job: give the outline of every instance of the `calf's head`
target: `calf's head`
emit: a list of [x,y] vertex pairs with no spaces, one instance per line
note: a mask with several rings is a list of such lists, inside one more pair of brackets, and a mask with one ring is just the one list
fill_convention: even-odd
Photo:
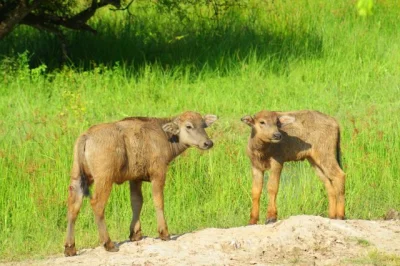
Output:
[[241,121],[252,127],[252,137],[256,137],[266,143],[276,143],[280,142],[282,138],[282,134],[280,131],[281,128],[295,121],[295,119],[293,116],[283,115],[279,115],[275,112],[265,111],[261,111],[253,116],[248,115],[241,118]]
[[204,150],[209,149],[213,146],[213,142],[209,138],[205,130],[206,127],[208,127],[217,120],[217,116],[209,114],[202,116],[198,113],[189,111],[182,114],[176,118],[171,122],[164,124],[162,128],[166,132],[173,134],[179,138],[179,142],[185,145],[190,146],[194,146]]

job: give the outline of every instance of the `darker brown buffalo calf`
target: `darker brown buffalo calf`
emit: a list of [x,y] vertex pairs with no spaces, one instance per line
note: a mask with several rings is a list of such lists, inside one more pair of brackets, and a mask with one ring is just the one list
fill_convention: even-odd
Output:
[[323,182],[327,191],[329,202],[329,218],[345,219],[345,175],[340,166],[340,131],[339,126],[335,119],[331,117],[316,111],[303,111],[283,112],[261,111],[253,116],[245,116],[241,120],[251,127],[251,135],[248,142],[247,153],[251,161],[253,178],[252,193],[252,207],[249,224],[256,224],[259,218],[259,203],[263,185],[263,178],[265,170],[271,170],[267,185],[269,200],[267,212],[266,223],[276,222],[277,218],[276,198],[278,190],[281,171],[285,162],[302,160],[307,159],[312,165]]
[[104,216],[105,206],[110,194],[113,183],[121,184],[126,181],[130,181],[131,205],[133,214],[130,229],[130,240],[134,241],[142,239],[140,216],[143,200],[141,188],[143,181],[151,182],[153,198],[155,207],[159,235],[162,240],[169,240],[169,235],[166,222],[164,218],[164,205],[163,192],[168,164],[189,147],[194,146],[202,150],[210,149],[213,145],[207,134],[205,129],[218,119],[215,115],[207,115],[203,116],[194,112],[186,112],[176,117],[164,119],[156,118],[133,117],[112,123],[99,124],[92,127],[78,138],[75,145],[74,156],[68,200],[68,219],[67,234],[64,252],[66,256],[76,255],[74,228],[75,223],[84,195],[89,195],[88,187],[94,183],[94,190],[90,200],[99,232],[100,239],[107,251],[119,251],[111,240],[107,231]]

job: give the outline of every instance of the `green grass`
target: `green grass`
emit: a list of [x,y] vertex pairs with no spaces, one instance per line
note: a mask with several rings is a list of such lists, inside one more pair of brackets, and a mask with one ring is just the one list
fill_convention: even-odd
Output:
[[[58,43],[53,37],[22,26],[0,43],[1,64],[0,97],[0,258],[6,261],[40,257],[62,252],[66,226],[66,203],[73,144],[77,136],[93,124],[121,119],[126,116],[173,116],[187,109],[216,114],[220,118],[208,131],[215,144],[212,150],[205,152],[191,149],[174,161],[169,168],[165,193],[165,211],[170,232],[176,234],[208,227],[228,227],[245,225],[249,219],[251,182],[250,163],[244,152],[250,129],[239,118],[263,109],[280,110],[315,109],[334,116],[341,123],[343,163],[346,174],[346,216],[351,219],[378,219],[390,208],[400,209],[400,181],[399,177],[400,131],[400,61],[399,2],[394,0],[376,2],[373,16],[364,18],[358,16],[352,1],[301,0],[286,2],[256,2],[249,9],[235,10],[223,17],[217,25],[209,20],[193,17],[192,23],[180,23],[174,14],[158,13],[156,9],[139,5],[134,17],[102,11],[91,22],[99,31],[98,36],[69,32],[71,66],[59,69],[57,65]],[[278,199],[279,219],[300,214],[327,215],[327,198],[322,184],[307,163],[290,163],[284,167]],[[107,208],[106,220],[112,240],[122,241],[128,238],[131,213],[128,185],[114,186]],[[98,235],[89,203],[85,200],[76,225],[77,248],[98,246]],[[156,223],[149,185],[144,184],[145,203],[142,213],[142,227],[145,235],[156,236]],[[265,216],[267,197],[263,194],[261,216]]]
[[371,250],[373,251],[368,252],[367,256],[356,259],[349,260],[349,262],[353,265],[372,265],[376,266],[380,265],[395,266],[399,266],[400,264],[400,257],[396,255],[392,254],[388,254],[375,250]]
[[368,240],[359,238],[356,239],[358,245],[362,246],[363,247],[367,247],[371,245],[371,244]]

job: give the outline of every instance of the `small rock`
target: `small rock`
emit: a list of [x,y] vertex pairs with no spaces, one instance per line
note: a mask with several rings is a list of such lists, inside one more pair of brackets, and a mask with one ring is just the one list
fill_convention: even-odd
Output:
[[235,249],[239,249],[241,246],[241,244],[235,240],[233,240],[230,242],[230,246],[231,246]]

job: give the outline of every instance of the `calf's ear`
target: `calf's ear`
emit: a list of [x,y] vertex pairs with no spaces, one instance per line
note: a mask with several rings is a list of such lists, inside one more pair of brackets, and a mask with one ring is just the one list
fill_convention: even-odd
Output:
[[211,114],[207,114],[206,116],[205,114],[203,118],[207,128],[208,127],[210,126],[218,119],[216,115]]
[[243,117],[242,116],[241,121],[250,126],[253,126],[254,124],[254,118],[252,116],[248,115],[247,115]]
[[280,127],[283,127],[294,122],[295,121],[295,117],[286,115],[284,115],[279,117],[278,118],[280,123]]
[[180,131],[178,124],[177,124],[173,122],[171,122],[164,124],[162,127],[162,129],[166,132],[170,133],[174,135],[178,135]]

